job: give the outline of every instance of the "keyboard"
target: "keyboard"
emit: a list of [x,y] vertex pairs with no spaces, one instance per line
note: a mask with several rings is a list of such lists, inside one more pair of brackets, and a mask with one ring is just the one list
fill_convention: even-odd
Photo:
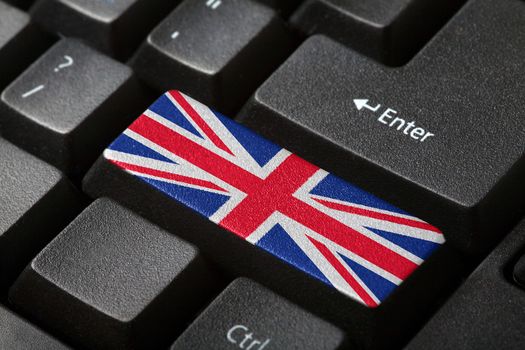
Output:
[[0,0],[0,349],[342,350],[347,349],[523,349],[525,340],[525,13],[524,0],[175,0]]

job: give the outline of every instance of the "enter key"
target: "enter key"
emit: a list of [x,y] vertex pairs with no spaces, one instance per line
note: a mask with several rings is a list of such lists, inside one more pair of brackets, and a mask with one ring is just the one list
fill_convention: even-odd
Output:
[[435,224],[442,229],[449,243],[469,253],[479,253],[491,245],[513,226],[525,211],[525,69],[525,2],[518,0],[496,2],[489,0],[471,0],[425,48],[406,66],[395,68],[383,66],[322,36],[311,37],[261,86],[239,115],[239,121],[303,157]]

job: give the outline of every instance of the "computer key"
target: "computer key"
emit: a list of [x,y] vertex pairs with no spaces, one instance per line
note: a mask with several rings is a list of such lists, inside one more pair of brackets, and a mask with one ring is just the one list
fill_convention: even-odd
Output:
[[19,350],[25,350],[29,349],[34,350],[64,350],[69,349],[68,347],[52,337],[6,309],[0,305],[0,349]]
[[133,60],[133,66],[138,75],[152,87],[161,92],[171,89],[179,89],[224,112],[237,111],[255,89],[287,56],[293,49],[292,39],[283,22],[272,9],[251,0],[232,0],[226,1],[200,0],[196,1],[188,0],[180,4],[150,35]]
[[324,34],[377,60],[389,65],[401,65],[407,62],[443,26],[466,0],[435,1],[431,0],[364,0],[308,0],[293,14],[291,21],[294,26],[307,35],[318,34]]
[[440,350],[463,350],[472,349],[495,350],[501,349],[516,350],[522,349],[525,342],[525,334],[524,330],[525,320],[525,291],[512,280],[512,270],[516,263],[516,259],[523,255],[523,250],[525,246],[525,220],[516,228],[483,262],[409,344],[405,350],[433,349]]
[[[108,196],[132,208],[151,220],[195,243],[229,275],[250,277],[264,283],[298,304],[356,332],[366,333],[360,341],[392,341],[387,337],[373,337],[374,332],[397,332],[400,340],[413,325],[406,319],[422,317],[434,297],[449,286],[460,266],[448,274],[443,273],[450,262],[442,233],[435,227],[294,155],[198,102],[177,91],[170,91],[160,98],[109,147],[84,179],[84,190],[92,197]],[[426,291],[424,279],[431,277],[438,288]]]
[[9,83],[38,56],[49,42],[43,34],[35,28],[27,14],[16,8],[0,0],[0,89],[2,89]]
[[77,192],[68,181],[54,168],[0,138],[0,295],[5,293],[7,288],[25,266],[81,209],[81,203]]
[[276,349],[329,350],[342,349],[345,334],[338,328],[307,312],[262,286],[248,279],[240,278],[231,283],[223,292],[174,343],[170,350],[177,350],[240,349],[249,349],[253,350]]
[[0,130],[5,138],[47,161],[73,177],[80,175],[86,168],[90,166],[100,152],[130,121],[128,115],[142,108],[142,100],[138,85],[133,76],[130,68],[103,55],[76,40],[64,39],[54,46],[5,90],[1,96]]
[[102,199],[95,202],[78,217],[32,261],[10,290],[10,301],[37,322],[62,335],[78,346],[102,349],[154,349],[169,345],[194,312],[201,308],[214,289],[214,281],[197,250],[191,245],[151,224],[135,214],[107,199]]
[[51,32],[57,32],[69,37],[75,37],[83,39],[96,48],[108,54],[121,58],[126,58],[132,53],[155,24],[159,21],[177,4],[179,0],[105,0],[101,1],[83,0],[38,0],[31,9],[31,14],[35,21]]
[[[525,157],[525,120],[522,116],[525,105],[525,59],[525,21],[525,2],[516,0],[495,3],[489,0],[473,0],[406,66],[401,68],[387,68],[340,45],[325,37],[316,36],[309,39],[260,87],[240,114],[241,122],[313,162],[418,215],[426,217],[444,231],[448,241],[464,251],[472,253],[483,251],[508,232],[525,211]],[[509,38],[503,41],[495,38]]]

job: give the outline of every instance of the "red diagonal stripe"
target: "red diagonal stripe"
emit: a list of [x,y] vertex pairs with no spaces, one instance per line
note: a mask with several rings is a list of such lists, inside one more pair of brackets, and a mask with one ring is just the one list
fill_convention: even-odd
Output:
[[217,136],[213,129],[212,130],[203,118],[202,118],[188,102],[180,92],[176,91],[170,91],[169,93],[177,102],[181,107],[192,119],[200,128],[207,137],[219,148],[233,155],[232,151],[229,149],[219,136]]
[[244,192],[250,194],[218,224],[245,238],[254,231],[274,212],[287,203],[290,203],[291,195],[299,188],[313,175],[320,169],[293,154],[283,161],[264,181],[264,183],[256,183],[248,189],[245,184]]
[[174,131],[145,115],[141,115],[129,128],[131,130],[155,143],[168,151],[173,153],[212,175],[243,191],[249,183],[254,184],[262,183],[263,180],[235,164],[228,161],[222,157]]
[[125,169],[131,171],[137,172],[142,174],[154,176],[159,178],[181,182],[202,187],[220,191],[228,192],[222,188],[211,182],[171,173],[132,164],[115,160],[110,161]]
[[370,210],[359,208],[344,204],[336,203],[333,202],[315,198],[312,198],[316,201],[330,208],[337,210],[381,220],[412,227],[426,230],[441,234],[441,231],[437,228],[428,223],[399,217],[392,215],[377,212]]
[[372,239],[351,228],[326,214],[314,208],[308,204],[300,200],[293,198],[293,202],[280,208],[281,212],[347,250],[361,257],[365,260],[390,273],[403,280],[407,278],[418,266],[416,263],[400,255],[396,252],[384,246]]
[[372,307],[376,307],[379,305],[377,303],[359,283],[346,269],[336,257],[332,253],[325,245],[307,236],[308,238],[337,271],[341,276],[352,288],[359,296],[367,306]]

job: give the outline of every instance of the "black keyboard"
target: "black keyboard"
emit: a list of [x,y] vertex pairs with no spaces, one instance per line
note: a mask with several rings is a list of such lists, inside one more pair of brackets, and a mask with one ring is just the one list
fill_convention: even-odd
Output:
[[0,349],[171,349],[175,350],[372,349],[524,349],[525,336],[525,0],[180,0],[0,0]]

